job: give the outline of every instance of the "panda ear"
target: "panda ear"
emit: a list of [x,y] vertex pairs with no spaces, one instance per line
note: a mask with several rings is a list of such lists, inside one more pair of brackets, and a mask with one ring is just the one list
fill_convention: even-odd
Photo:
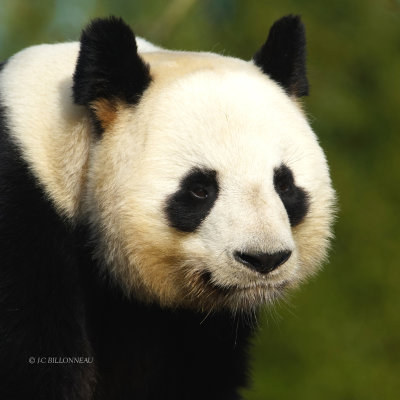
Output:
[[296,97],[307,95],[309,86],[306,74],[306,51],[305,28],[299,16],[288,15],[280,19],[274,23],[270,30],[267,40],[258,52],[254,55],[253,60],[255,64],[261,68],[264,73],[268,75],[282,86],[289,95]]
[[96,19],[84,29],[81,36],[79,56],[73,78],[73,97],[76,104],[87,106],[94,117],[96,127],[101,131],[105,130],[113,119],[118,103],[136,104],[151,81],[149,67],[138,55],[135,35],[129,26],[120,18],[111,17],[106,19]]

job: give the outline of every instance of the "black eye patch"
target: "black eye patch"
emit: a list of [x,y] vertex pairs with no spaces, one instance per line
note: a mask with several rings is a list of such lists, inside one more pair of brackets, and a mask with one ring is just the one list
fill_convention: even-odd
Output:
[[177,192],[168,197],[166,204],[164,209],[170,226],[178,230],[185,232],[194,232],[200,225],[210,212],[218,196],[219,190],[216,171],[208,169],[196,168],[192,168],[189,172],[181,181]]
[[291,226],[296,226],[303,220],[307,213],[309,208],[309,195],[304,189],[295,185],[294,177],[290,168],[283,164],[274,170],[274,186],[276,191],[280,197],[288,215]]

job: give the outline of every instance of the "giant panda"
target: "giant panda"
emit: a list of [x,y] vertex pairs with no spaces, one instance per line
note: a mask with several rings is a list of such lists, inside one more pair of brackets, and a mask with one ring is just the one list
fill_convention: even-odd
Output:
[[250,62],[206,52],[167,51],[135,36],[129,26],[119,18],[96,19],[83,30],[80,42],[33,46],[16,54],[0,66],[0,399],[126,400],[240,399],[240,390],[249,383],[248,351],[259,307],[272,304],[315,272],[325,258],[331,235],[335,196],[324,155],[302,109],[300,98],[308,93],[305,59],[305,33],[300,17],[289,15],[274,23],[265,42]]

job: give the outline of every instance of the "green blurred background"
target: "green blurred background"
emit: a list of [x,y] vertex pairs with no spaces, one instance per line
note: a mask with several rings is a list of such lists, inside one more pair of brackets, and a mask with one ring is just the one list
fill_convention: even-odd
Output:
[[339,210],[330,261],[319,275],[276,309],[263,311],[261,329],[254,341],[253,356],[253,387],[244,394],[248,400],[281,399],[371,400],[382,399],[400,399],[400,262],[399,251],[400,161],[400,0],[282,0],[276,1],[236,0],[130,0],[56,0],[0,0],[0,59],[5,59],[23,47],[44,42],[76,40],[82,27],[93,17],[113,14],[123,17],[134,29],[136,33],[163,46],[189,50],[208,50],[249,59],[263,42],[273,21],[288,13],[301,14],[306,25],[308,40],[308,60],[311,96],[305,100],[309,118],[327,154],[339,200]]

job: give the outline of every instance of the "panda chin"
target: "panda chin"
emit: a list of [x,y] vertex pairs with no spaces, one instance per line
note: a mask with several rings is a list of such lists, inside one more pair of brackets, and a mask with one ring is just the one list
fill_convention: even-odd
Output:
[[260,306],[273,303],[278,300],[284,297],[288,290],[292,285],[289,280],[284,280],[276,283],[266,282],[254,282],[254,284],[244,286],[236,285],[222,285],[217,283],[213,280],[211,272],[205,270],[197,274],[196,279],[192,279],[192,289],[191,293],[194,302],[200,305],[203,310],[230,309],[235,312],[252,312]]

